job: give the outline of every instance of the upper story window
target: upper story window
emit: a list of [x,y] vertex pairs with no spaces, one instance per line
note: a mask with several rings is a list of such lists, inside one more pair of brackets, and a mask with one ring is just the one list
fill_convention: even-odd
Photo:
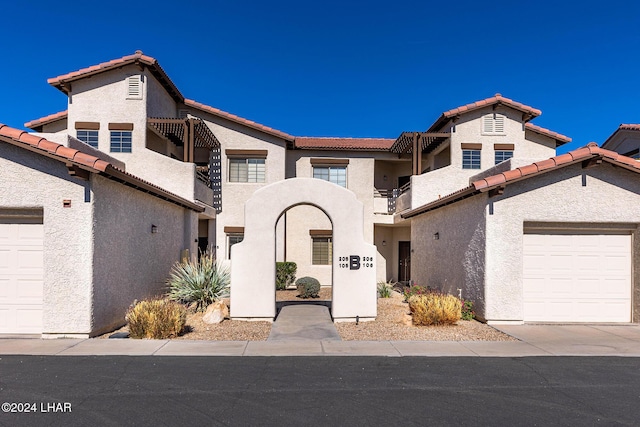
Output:
[[482,144],[478,143],[464,143],[461,145],[462,151],[462,169],[481,169],[481,154]]
[[501,135],[505,134],[505,116],[496,113],[492,113],[486,115],[482,117],[482,134],[490,134]]
[[111,131],[110,136],[110,151],[113,152],[132,153],[132,131]]
[[266,182],[266,159],[268,152],[267,150],[242,150],[228,149],[224,151],[228,158],[228,181],[240,183],[262,183]]
[[260,183],[265,183],[265,158],[229,158],[229,182]]
[[79,121],[75,122],[76,136],[77,139],[95,148],[98,148],[98,138],[100,126],[100,122],[85,122]]
[[476,149],[463,149],[462,168],[465,169],[481,169],[481,151]]
[[513,157],[513,151],[511,150],[498,150],[500,151],[495,151],[495,163],[496,165]]
[[311,163],[313,168],[313,178],[322,179],[328,181],[346,188],[347,184],[347,166],[350,160],[346,159],[325,159],[320,158],[316,159],[311,159]]
[[99,130],[80,130],[76,130],[77,136],[76,134],[77,139],[95,148],[98,148],[98,140]]
[[127,99],[142,99],[142,75],[134,75],[130,76],[126,79],[127,87]]
[[495,160],[496,165],[513,157],[514,150],[515,146],[514,144],[494,144]]
[[133,123],[109,123],[110,137],[110,152],[132,153],[132,139]]

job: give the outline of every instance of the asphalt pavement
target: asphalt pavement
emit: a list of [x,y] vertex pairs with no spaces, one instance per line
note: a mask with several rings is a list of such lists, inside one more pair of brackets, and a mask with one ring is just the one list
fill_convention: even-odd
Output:
[[637,425],[640,418],[640,359],[625,357],[528,357],[509,358],[447,357],[434,358],[412,357],[257,357],[53,356],[1,356],[0,361],[0,399],[3,403],[0,421],[1,426],[152,425],[299,426],[447,426],[502,426],[565,425],[570,426]]

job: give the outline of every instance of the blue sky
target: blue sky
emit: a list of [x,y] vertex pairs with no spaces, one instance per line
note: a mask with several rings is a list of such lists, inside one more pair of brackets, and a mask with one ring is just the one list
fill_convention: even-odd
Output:
[[66,109],[66,96],[46,84],[48,78],[129,54],[138,49],[157,59],[185,96],[297,136],[396,137],[403,131],[423,131],[445,111],[498,93],[544,111],[533,123],[574,138],[559,153],[594,141],[601,143],[622,123],[640,123],[639,98],[640,2],[618,0],[571,2],[542,0],[537,2],[347,1],[173,1],[47,2],[26,0],[4,4],[0,37],[3,42],[0,75],[5,83],[0,122],[18,128],[27,121]]

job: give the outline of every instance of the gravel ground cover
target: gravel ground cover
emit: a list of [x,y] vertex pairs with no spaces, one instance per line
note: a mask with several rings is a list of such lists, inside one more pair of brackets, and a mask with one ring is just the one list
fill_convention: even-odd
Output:
[[[403,296],[397,292],[393,292],[391,298],[378,298],[378,315],[375,321],[362,322],[358,324],[345,322],[337,323],[336,327],[343,340],[359,340],[376,341],[397,340],[440,341],[516,341],[516,339],[480,322],[474,321],[460,321],[455,325],[433,326],[415,326],[411,324],[408,306],[404,301]],[[219,324],[212,325],[202,322],[203,312],[195,313],[189,312],[187,319],[187,332],[174,339],[197,340],[242,341],[265,341],[269,335],[271,328],[271,322],[226,320]],[[313,299],[303,300],[297,297],[297,290],[276,291],[276,301],[314,301]],[[321,288],[320,296],[316,301],[331,300],[331,288]],[[115,332],[127,332],[126,326]],[[111,333],[101,336],[107,339]]]

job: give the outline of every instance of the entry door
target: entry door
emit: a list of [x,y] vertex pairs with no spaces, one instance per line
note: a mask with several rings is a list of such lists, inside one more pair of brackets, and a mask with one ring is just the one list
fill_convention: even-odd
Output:
[[399,256],[398,281],[409,281],[411,272],[411,254],[410,241],[399,241]]

